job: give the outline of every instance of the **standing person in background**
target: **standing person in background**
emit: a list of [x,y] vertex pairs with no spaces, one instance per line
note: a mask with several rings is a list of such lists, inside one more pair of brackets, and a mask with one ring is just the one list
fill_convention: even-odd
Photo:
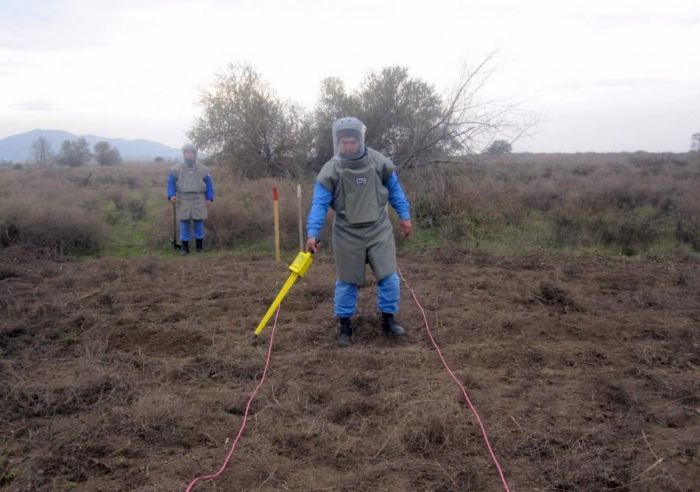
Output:
[[183,163],[178,164],[171,169],[168,177],[167,192],[167,199],[176,205],[176,214],[180,224],[180,238],[182,245],[181,254],[186,255],[190,253],[191,226],[190,222],[193,221],[197,252],[203,252],[203,241],[205,236],[204,221],[207,217],[207,211],[214,199],[214,192],[213,181],[209,169],[205,166],[197,162],[197,148],[191,144],[186,144],[183,148]]
[[335,315],[338,320],[338,345],[345,347],[351,344],[353,332],[351,318],[356,308],[359,285],[364,284],[365,264],[369,263],[378,281],[377,305],[381,315],[381,326],[385,334],[398,337],[404,337],[407,332],[393,319],[399,308],[400,282],[397,273],[395,244],[392,227],[385,205],[389,202],[400,217],[400,233],[407,238],[411,232],[410,206],[400,185],[393,163],[379,152],[365,146],[364,139],[366,126],[358,119],[351,116],[337,119],[332,125],[334,149],[334,157],[323,166],[315,182],[312,203],[307,222],[307,252],[316,252],[319,247],[319,237],[329,206],[335,211],[332,236],[337,276],[335,287]]

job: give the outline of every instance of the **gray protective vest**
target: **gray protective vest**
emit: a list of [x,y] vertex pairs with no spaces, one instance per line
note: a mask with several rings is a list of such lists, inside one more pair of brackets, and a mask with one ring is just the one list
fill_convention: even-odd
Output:
[[181,163],[171,168],[171,174],[175,176],[176,180],[176,194],[177,198],[176,207],[176,213],[178,220],[202,220],[207,218],[207,209],[205,203],[205,198],[206,184],[203,179],[210,174],[209,170],[206,166],[196,163],[191,167],[184,163]]
[[396,271],[396,257],[393,230],[386,209],[388,198],[388,190],[385,185],[395,168],[391,161],[375,150],[368,148],[366,156],[360,159],[351,161],[330,160],[323,166],[316,180],[333,193],[331,206],[335,212],[332,237],[337,276],[342,281],[358,285],[365,282],[365,264],[369,263],[379,281]]

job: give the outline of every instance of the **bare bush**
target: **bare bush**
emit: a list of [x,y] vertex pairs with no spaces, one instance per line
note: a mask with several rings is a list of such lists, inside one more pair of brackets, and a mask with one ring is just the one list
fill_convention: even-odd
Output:
[[241,181],[232,189],[227,192],[222,192],[223,197],[217,200],[216,204],[210,210],[209,219],[206,224],[211,233],[212,242],[223,247],[229,247],[235,244],[239,243],[272,239],[274,230],[272,196],[272,188],[277,186],[280,196],[280,230],[282,245],[298,244],[296,193],[293,183],[269,179],[252,181]]
[[522,236],[525,246],[537,244],[547,247],[600,248],[626,254],[636,254],[671,245],[698,250],[697,225],[700,221],[700,204],[694,191],[700,184],[700,160],[691,155],[585,154],[580,155],[511,155],[459,170],[448,164],[423,170],[418,169],[402,172],[402,181],[412,203],[414,217],[421,228],[434,231],[441,237],[475,247],[510,242],[515,246]]
[[[590,249],[606,253],[629,254],[668,252],[685,254],[700,250],[700,202],[696,191],[700,185],[700,153],[665,156],[630,154],[510,154],[467,166],[447,162],[401,169],[401,180],[412,206],[412,214],[417,226],[415,237],[399,245],[423,249],[447,240],[455,250],[466,252],[478,250],[508,254],[557,249]],[[167,165],[124,164],[118,168],[99,166],[10,169],[0,170],[0,246],[32,245],[58,252],[95,251],[106,244],[108,228],[122,236],[126,245],[163,247],[172,235],[172,206],[164,199]],[[206,225],[209,245],[214,247],[253,246],[273,249],[272,189],[276,186],[280,192],[282,248],[298,247],[295,182],[276,178],[246,180],[226,166],[212,166],[217,194]],[[312,182],[302,180],[304,198],[303,211],[308,211]]]
[[54,204],[48,207],[36,199],[31,199],[22,203],[16,203],[3,207],[0,217],[0,235],[4,236],[3,244],[8,245],[16,243],[30,244],[37,247],[49,249],[59,254],[64,254],[85,251],[97,251],[104,243],[106,239],[106,229],[98,218],[77,206]]
[[34,159],[38,166],[42,167],[46,167],[52,162],[53,158],[53,154],[50,143],[46,138],[42,136],[37,139],[31,146]]
[[94,252],[107,245],[109,228],[118,226],[122,232],[143,234],[154,210],[154,195],[164,196],[168,165],[125,163],[116,168],[109,166],[56,167],[42,168],[32,167],[19,171],[8,169],[0,171],[0,246],[20,245],[49,248],[54,252]]
[[137,194],[117,188],[111,188],[103,195],[110,200],[114,205],[120,217],[124,217],[136,221],[140,221],[145,219],[147,215],[146,204],[148,194]]

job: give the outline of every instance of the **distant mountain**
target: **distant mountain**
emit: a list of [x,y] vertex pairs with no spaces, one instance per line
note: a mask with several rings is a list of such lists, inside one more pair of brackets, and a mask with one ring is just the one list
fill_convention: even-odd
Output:
[[20,162],[32,160],[32,154],[31,145],[41,136],[47,139],[54,154],[60,150],[63,141],[85,138],[92,148],[96,142],[106,141],[111,145],[116,147],[124,160],[152,160],[158,156],[168,159],[181,158],[181,151],[150,140],[139,139],[135,140],[117,139],[91,135],[80,135],[58,130],[35,130],[10,136],[0,140],[0,160]]

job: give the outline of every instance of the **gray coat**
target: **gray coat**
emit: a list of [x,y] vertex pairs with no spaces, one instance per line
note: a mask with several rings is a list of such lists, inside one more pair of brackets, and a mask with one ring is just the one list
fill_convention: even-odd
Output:
[[205,166],[198,163],[190,166],[184,163],[180,163],[172,168],[170,172],[175,178],[176,182],[176,213],[178,220],[202,220],[207,218],[207,210],[205,200],[206,184],[204,180],[210,173],[209,169]]
[[370,264],[378,280],[382,279],[396,271],[396,261],[395,244],[392,226],[387,213],[388,190],[385,185],[395,168],[391,161],[375,150],[368,148],[366,156],[358,160],[344,161],[333,159],[324,165],[317,178],[318,182],[333,193],[333,199],[331,205],[335,212],[332,235],[337,277],[344,282],[355,284],[364,284],[366,262]]

